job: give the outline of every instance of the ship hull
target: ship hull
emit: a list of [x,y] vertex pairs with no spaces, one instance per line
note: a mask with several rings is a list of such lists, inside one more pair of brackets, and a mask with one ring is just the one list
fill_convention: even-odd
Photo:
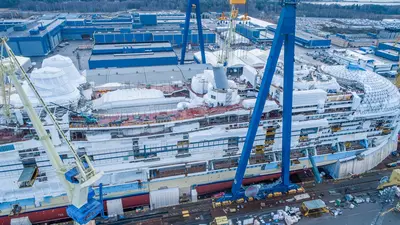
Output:
[[[0,225],[9,225],[12,218],[24,217],[28,217],[32,224],[39,223],[53,222],[63,220],[69,218],[66,212],[66,206],[60,207],[41,210],[40,211],[24,212],[21,213],[17,216],[4,216],[0,217]],[[124,209],[128,209],[141,206],[146,206],[150,204],[149,193],[145,193],[137,195],[128,196],[121,198],[123,207]],[[106,204],[103,205],[107,211]],[[107,199],[110,200],[112,199]]]
[[[12,218],[24,217],[28,217],[32,223],[38,223],[53,222],[58,221],[69,218],[66,212],[66,207],[58,207],[56,208],[45,209],[39,211],[23,212],[16,216],[4,216],[0,217],[0,225],[9,225]],[[218,181],[210,183],[199,185],[195,187],[199,195],[205,195],[214,193],[228,189],[232,186],[233,180],[229,180],[227,181]],[[137,207],[142,206],[146,206],[150,205],[150,193],[143,193],[143,194],[128,196],[121,197],[123,209],[128,209]],[[263,182],[272,180],[280,177],[280,173],[274,173],[276,174],[271,174],[246,178],[244,179],[243,184],[248,185],[255,183]],[[293,174],[301,172],[303,170],[291,171],[292,175]],[[106,211],[106,203],[105,206]]]

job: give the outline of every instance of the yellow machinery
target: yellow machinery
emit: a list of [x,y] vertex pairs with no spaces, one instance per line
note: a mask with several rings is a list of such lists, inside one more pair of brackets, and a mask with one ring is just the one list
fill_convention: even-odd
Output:
[[313,216],[321,215],[324,213],[328,213],[329,211],[326,206],[325,202],[320,199],[316,199],[316,200],[307,201],[303,202],[301,206],[301,210],[304,215],[304,216],[308,216],[315,215]]
[[228,20],[228,17],[224,14],[226,13],[222,12],[220,18],[219,16],[218,20],[223,21],[224,21]]
[[393,186],[397,186],[400,185],[400,169],[397,169],[393,170],[391,175],[389,179],[386,181],[385,182],[382,178],[382,181],[378,187],[377,189],[383,189],[387,187]]
[[[231,9],[229,21],[229,28],[227,34],[225,38],[225,42],[222,46],[222,50],[221,53],[218,58],[218,63],[222,64],[225,66],[227,65],[228,61],[231,57],[232,52],[231,47],[232,42],[234,38],[235,26],[235,22],[238,16],[239,12],[237,8],[236,9],[236,5],[246,5],[247,0],[229,0],[230,6],[231,4]],[[221,17],[219,18],[221,18],[225,15],[221,15]]]
[[219,217],[216,217],[212,223],[210,224],[217,225],[227,225],[229,224],[229,220],[228,220],[227,216],[223,216]]
[[[400,88],[400,51],[399,54],[398,67],[396,76],[395,80],[395,84],[397,88]],[[398,37],[393,46],[394,47],[398,45],[400,41],[400,37]]]
[[396,205],[395,207],[391,208],[390,209],[386,211],[381,213],[381,216],[383,216],[388,213],[392,211],[399,212],[400,212],[400,200]]

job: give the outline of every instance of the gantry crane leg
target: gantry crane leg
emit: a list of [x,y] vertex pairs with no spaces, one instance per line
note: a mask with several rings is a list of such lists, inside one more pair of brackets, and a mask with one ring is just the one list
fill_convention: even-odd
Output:
[[181,53],[181,57],[180,64],[183,65],[185,60],[186,49],[188,40],[188,36],[190,27],[190,20],[192,9],[192,7],[195,8],[197,24],[198,32],[198,37],[200,48],[202,61],[202,65],[206,63],[205,51],[204,47],[203,28],[202,30],[201,15],[200,4],[199,0],[188,0],[187,10],[186,11],[185,24],[183,32],[183,40]]
[[265,69],[260,88],[252,115],[243,149],[232,187],[232,196],[226,195],[220,200],[237,199],[244,197],[244,192],[242,184],[248,162],[253,146],[258,127],[260,122],[262,113],[269,93],[271,84],[283,43],[285,47],[284,54],[284,75],[283,128],[282,144],[281,183],[272,187],[261,188],[259,193],[274,192],[286,192],[298,186],[290,183],[290,152],[292,113],[294,64],[295,18],[296,0],[284,0],[282,3],[283,9],[282,9],[269,56]]

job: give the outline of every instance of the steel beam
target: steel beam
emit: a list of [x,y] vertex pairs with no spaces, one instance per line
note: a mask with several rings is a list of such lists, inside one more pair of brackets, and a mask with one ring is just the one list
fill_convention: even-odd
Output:
[[295,10],[296,4],[295,0],[289,0],[282,3],[283,7],[275,33],[269,57],[265,69],[260,88],[252,115],[241,156],[232,187],[232,197],[235,198],[243,197],[242,183],[248,163],[261,117],[269,92],[271,84],[283,43],[285,40],[284,63],[284,89],[283,112],[282,164],[282,185],[280,185],[279,190],[288,190],[291,185],[290,182],[290,152],[292,111],[293,91],[294,61],[294,47],[295,25]]

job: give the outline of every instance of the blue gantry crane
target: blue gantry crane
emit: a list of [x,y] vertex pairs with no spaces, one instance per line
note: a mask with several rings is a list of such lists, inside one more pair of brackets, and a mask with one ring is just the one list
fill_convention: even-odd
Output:
[[297,0],[281,0],[282,9],[266,66],[258,94],[244,145],[232,187],[231,194],[227,194],[218,201],[233,200],[246,197],[244,188],[242,187],[242,183],[248,163],[261,117],[269,92],[271,83],[282,47],[284,44],[284,58],[283,113],[282,149],[281,172],[281,181],[271,185],[265,185],[260,188],[258,192],[258,196],[264,196],[276,192],[280,192],[285,193],[298,187],[297,185],[290,182],[290,158],[291,138],[292,116],[293,94],[294,60],[295,32],[296,10]]
[[198,34],[200,48],[201,54],[202,64],[206,63],[205,51],[204,46],[204,41],[202,25],[201,20],[201,15],[200,4],[199,0],[188,0],[187,7],[186,11],[185,24],[183,32],[183,42],[182,47],[180,64],[183,65],[185,60],[186,49],[188,40],[188,36],[190,28],[190,21],[192,10],[193,9],[195,9],[196,18],[197,22]]

